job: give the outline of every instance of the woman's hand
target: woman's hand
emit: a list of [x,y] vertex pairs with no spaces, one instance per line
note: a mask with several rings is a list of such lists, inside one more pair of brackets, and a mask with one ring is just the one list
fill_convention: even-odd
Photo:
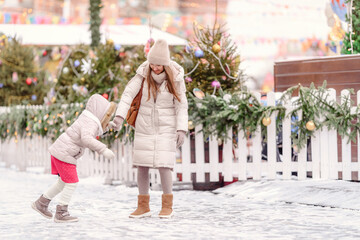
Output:
[[109,127],[113,129],[115,130],[113,131],[119,131],[121,128],[124,120],[123,118],[119,116],[115,116],[115,117],[112,122],[111,120],[109,123]]
[[176,133],[176,148],[178,148],[182,146],[184,142],[184,137],[185,139],[186,132],[181,130],[178,130]]

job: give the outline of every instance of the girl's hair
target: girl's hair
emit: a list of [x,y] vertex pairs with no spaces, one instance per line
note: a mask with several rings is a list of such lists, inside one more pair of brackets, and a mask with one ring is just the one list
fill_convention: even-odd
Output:
[[[168,66],[164,66],[165,74],[166,72],[167,85],[166,85],[169,92],[173,94],[176,99],[180,102],[181,101],[179,96],[175,88],[174,78],[173,73],[170,67]],[[153,95],[155,99],[157,95],[158,90],[159,91],[158,87],[156,83],[153,79],[151,75],[151,70],[150,65],[149,63],[149,67],[146,80],[147,80],[148,88],[148,97],[147,101],[151,100],[150,99],[150,89],[152,94]]]

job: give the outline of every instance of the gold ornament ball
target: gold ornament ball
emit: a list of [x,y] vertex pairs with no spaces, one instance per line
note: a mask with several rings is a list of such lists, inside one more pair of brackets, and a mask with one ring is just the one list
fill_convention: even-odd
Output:
[[195,128],[195,126],[194,126],[192,121],[188,121],[188,129],[191,130]]
[[271,123],[271,119],[268,117],[264,117],[262,120],[262,124],[265,126],[269,126]]
[[216,54],[220,52],[221,51],[221,47],[217,44],[214,44],[212,47],[212,51]]
[[312,121],[308,121],[306,124],[306,129],[310,131],[313,131],[316,127],[313,121],[311,120]]
[[114,44],[114,41],[111,39],[107,39],[106,42],[106,44],[110,45]]
[[218,145],[222,145],[223,143],[222,139],[218,138]]

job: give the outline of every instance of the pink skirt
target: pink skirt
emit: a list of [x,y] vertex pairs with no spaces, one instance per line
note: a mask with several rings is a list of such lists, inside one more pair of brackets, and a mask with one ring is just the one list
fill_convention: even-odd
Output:
[[55,175],[59,175],[62,181],[66,183],[74,183],[79,182],[78,176],[77,174],[76,165],[63,162],[52,156],[51,157],[51,173]]

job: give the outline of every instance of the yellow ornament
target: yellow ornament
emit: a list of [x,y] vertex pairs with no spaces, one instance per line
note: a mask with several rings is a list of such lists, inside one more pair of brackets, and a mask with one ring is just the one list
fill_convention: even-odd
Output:
[[271,119],[268,117],[264,117],[262,120],[262,124],[265,126],[269,126],[271,123]]
[[110,45],[114,44],[114,41],[111,39],[107,39],[106,42],[106,44]]
[[47,128],[45,126],[44,130],[47,131]]
[[69,120],[67,120],[67,123],[70,124],[72,122]]
[[188,121],[188,129],[191,130],[195,128],[195,126],[194,126],[192,121]]
[[316,127],[313,121],[311,120],[312,121],[308,121],[306,124],[306,129],[310,131],[313,131]]
[[84,83],[85,79],[84,76],[83,78],[82,76],[81,81],[83,81]]
[[219,44],[214,44],[212,47],[212,51],[215,53],[219,53],[221,50],[221,46],[220,48]]
[[237,56],[235,59],[235,64],[239,64],[240,62],[240,56]]
[[56,78],[52,81],[55,83],[59,82],[58,81],[58,79]]
[[53,104],[56,100],[56,98],[54,97],[53,98],[52,96],[51,101]]

